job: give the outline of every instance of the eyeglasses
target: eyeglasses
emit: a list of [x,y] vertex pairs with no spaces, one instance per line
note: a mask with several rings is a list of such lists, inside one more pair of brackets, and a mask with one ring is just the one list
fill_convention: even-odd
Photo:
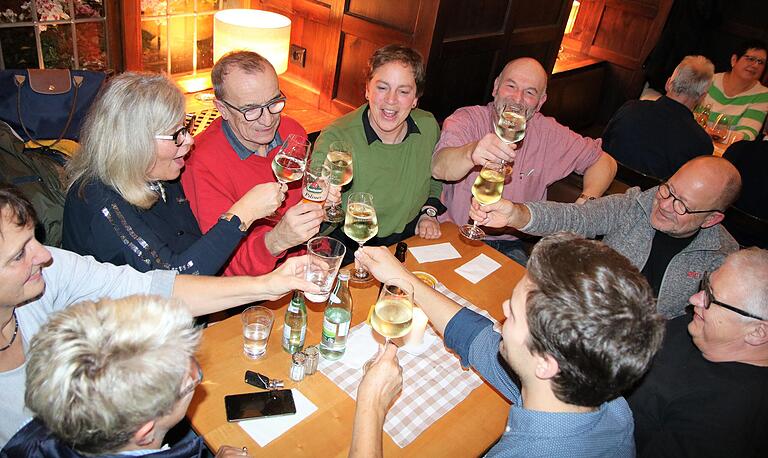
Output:
[[196,115],[189,116],[189,117],[184,126],[170,135],[155,135],[155,139],[168,140],[174,140],[175,146],[179,147],[182,146],[188,135],[191,135],[191,131],[196,119]]
[[254,121],[258,119],[262,116],[265,107],[271,114],[279,114],[285,108],[286,98],[284,94],[280,91],[280,95],[262,105],[251,105],[243,108],[239,108],[222,99],[217,99],[230,108],[241,113],[244,117],[246,121]]
[[764,65],[767,61],[764,59],[749,55],[742,55],[744,56],[741,56],[750,62],[759,65]]
[[682,216],[686,214],[694,214],[714,212],[723,212],[719,209],[699,210],[689,210],[682,200],[679,199],[671,190],[668,183],[662,183],[658,188],[657,192],[660,197],[665,200],[671,197],[673,198],[672,206],[675,213]]
[[750,313],[728,304],[718,301],[715,299],[710,286],[709,277],[709,273],[705,272],[698,289],[705,292],[704,308],[709,309],[712,303],[716,304],[724,308],[743,316],[763,321],[767,320],[766,319]]
[[179,394],[179,400],[185,397],[194,391],[198,385],[202,383],[203,376],[203,372],[196,358],[192,356],[189,374],[193,381],[193,382],[182,389]]

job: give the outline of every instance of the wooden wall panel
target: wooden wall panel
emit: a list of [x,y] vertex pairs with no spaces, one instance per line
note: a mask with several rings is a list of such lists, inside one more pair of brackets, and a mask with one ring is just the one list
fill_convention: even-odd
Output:
[[414,32],[419,8],[419,1],[400,1],[398,7],[394,7],[393,2],[380,2],[368,0],[349,0],[348,6],[345,14],[356,16],[362,19],[401,31],[410,34]]
[[618,8],[607,6],[603,12],[601,26],[597,31],[593,42],[593,46],[622,55],[635,61],[642,57],[645,40],[637,37],[647,37],[653,22],[653,17],[648,17],[644,14],[640,14],[627,8]]
[[342,41],[342,47],[340,55],[340,63],[336,88],[333,98],[339,108],[345,106],[349,109],[354,109],[365,101],[364,95],[365,87],[365,70],[368,59],[375,50],[382,45],[348,34],[344,34]]
[[559,20],[563,4],[563,0],[540,0],[536,1],[523,1],[513,2],[513,8],[511,18],[516,29],[557,25]]
[[432,78],[428,80],[427,91],[419,103],[420,107],[429,110],[439,119],[443,119],[448,116],[459,107],[486,103],[490,100],[495,73],[489,70],[499,67],[500,58],[499,51],[488,50],[483,52],[456,55],[452,57],[447,57],[436,62],[432,74]]
[[455,38],[473,36],[474,37],[504,32],[510,2],[506,0],[477,0],[472,2],[454,2],[449,1],[451,14],[446,14],[441,19],[445,33],[444,40],[450,40]]

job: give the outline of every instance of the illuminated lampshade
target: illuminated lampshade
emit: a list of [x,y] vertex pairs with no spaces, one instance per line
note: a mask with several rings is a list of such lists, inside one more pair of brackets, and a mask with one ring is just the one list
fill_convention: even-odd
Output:
[[578,13],[580,7],[580,3],[578,0],[574,0],[571,9],[567,22],[564,34],[569,34],[572,32]]
[[250,50],[258,53],[270,61],[279,75],[287,70],[291,23],[290,19],[277,13],[248,9],[228,9],[217,12],[214,16],[214,62],[228,52],[238,50]]

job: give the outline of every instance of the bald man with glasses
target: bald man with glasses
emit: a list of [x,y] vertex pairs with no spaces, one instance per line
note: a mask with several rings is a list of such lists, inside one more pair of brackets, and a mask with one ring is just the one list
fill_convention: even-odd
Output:
[[[211,73],[215,96],[214,104],[221,114],[207,129],[195,138],[195,148],[190,155],[182,179],[185,194],[202,231],[206,232],[221,219],[233,220],[239,218],[226,210],[256,184],[276,181],[271,164],[280,147],[290,134],[306,138],[305,129],[295,120],[282,114],[287,99],[280,89],[277,75],[272,65],[261,55],[248,51],[236,51],[225,55],[215,63]],[[258,275],[270,272],[283,257],[317,233],[324,217],[324,211],[320,205],[313,203],[301,203],[301,181],[287,186],[284,204],[277,210],[277,216],[264,218],[253,223],[247,230],[248,234],[235,252],[224,269],[224,275]]]
[[635,422],[635,438],[638,456],[658,457],[662,456],[739,457],[765,456],[768,445],[768,435],[764,433],[768,420],[768,287],[768,251],[756,247],[730,254],[719,269],[703,277],[698,292],[690,297],[693,313],[669,321],[664,342],[644,379],[628,398]]
[[603,236],[603,241],[629,259],[649,281],[657,298],[657,310],[669,319],[682,314],[688,297],[695,293],[705,272],[717,269],[728,254],[738,250],[738,244],[720,223],[724,217],[724,212],[739,194],[741,183],[740,175],[734,166],[724,159],[712,156],[701,156],[693,159],[682,166],[667,182],[645,191],[633,187],[623,194],[611,195],[579,205],[548,202],[513,203],[504,199],[492,205],[482,206],[473,199],[470,215],[480,225],[491,227],[513,227],[532,235],[546,235],[561,231],[572,231],[588,237]]

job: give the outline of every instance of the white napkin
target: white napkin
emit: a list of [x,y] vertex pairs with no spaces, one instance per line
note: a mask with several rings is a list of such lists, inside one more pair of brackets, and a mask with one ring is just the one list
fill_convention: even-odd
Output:
[[348,335],[346,349],[344,355],[339,361],[346,365],[355,369],[362,369],[363,365],[377,353],[379,348],[379,344],[374,338],[373,331],[371,327],[363,323],[359,328],[355,329]]
[[287,431],[317,410],[317,407],[305,396],[297,389],[292,389],[293,396],[296,409],[296,414],[283,416],[269,417],[247,420],[239,422],[240,427],[244,429],[247,434],[262,447],[263,447]]
[[500,264],[484,254],[480,254],[475,258],[456,269],[454,271],[474,284],[475,284],[502,266]]
[[421,263],[431,262],[459,258],[462,256],[448,241],[443,243],[414,247],[409,247],[409,250],[417,261]]

